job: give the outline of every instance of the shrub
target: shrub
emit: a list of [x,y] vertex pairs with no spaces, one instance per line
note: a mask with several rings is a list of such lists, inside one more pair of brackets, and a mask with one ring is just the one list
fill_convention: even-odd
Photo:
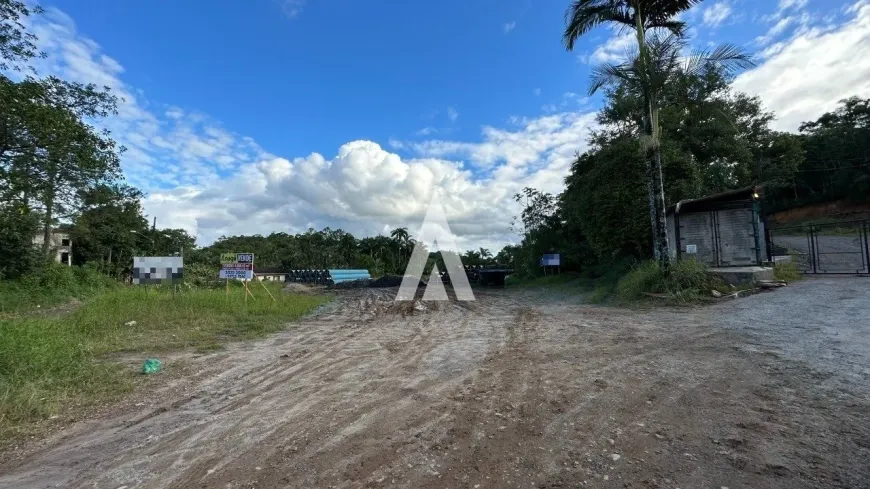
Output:
[[73,298],[81,299],[115,286],[117,282],[113,279],[100,273],[95,266],[71,267],[52,262],[16,280],[10,281],[0,281],[0,313],[15,313],[34,308],[38,306],[43,307],[65,302]]
[[775,262],[773,272],[775,280],[779,280],[787,282],[792,282],[800,280],[804,277],[793,262]]
[[659,286],[662,274],[660,268],[656,262],[652,261],[647,261],[639,264],[620,279],[617,285],[617,294],[621,299],[630,300],[641,298],[644,292],[659,292]]
[[67,266],[52,262],[47,264],[32,275],[31,286],[35,285],[41,288],[60,291],[72,291],[76,285],[76,277],[72,267]]
[[184,265],[184,277],[185,283],[197,287],[215,288],[224,285],[224,281],[219,279],[219,271],[218,267],[209,265],[204,263],[190,263]]
[[663,293],[684,301],[693,301],[709,295],[711,290],[724,288],[724,283],[717,277],[709,273],[704,265],[692,259],[673,262],[668,273],[664,273],[657,262],[651,261],[644,262],[638,265],[619,280],[617,287],[618,296],[624,300],[634,300],[642,298],[645,293]]
[[101,272],[98,264],[87,264],[80,267],[72,267],[76,283],[80,287],[97,290],[103,289],[116,285],[117,281]]

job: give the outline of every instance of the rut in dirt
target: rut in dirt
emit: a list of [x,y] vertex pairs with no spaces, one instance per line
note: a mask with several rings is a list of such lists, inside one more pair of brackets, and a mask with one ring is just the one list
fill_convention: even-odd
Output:
[[190,360],[197,375],[149,395],[150,407],[76,425],[35,452],[1,467],[0,488],[96,488],[401,487],[412,488],[475,487],[770,487],[774,488],[857,487],[870,476],[866,454],[868,398],[837,383],[837,391],[812,381],[819,373],[808,365],[759,347],[756,339],[718,325],[709,310],[640,312],[586,306],[568,298],[510,290],[482,291],[474,303],[392,302],[389,291],[346,291],[332,309],[265,340],[231,346],[227,351]]

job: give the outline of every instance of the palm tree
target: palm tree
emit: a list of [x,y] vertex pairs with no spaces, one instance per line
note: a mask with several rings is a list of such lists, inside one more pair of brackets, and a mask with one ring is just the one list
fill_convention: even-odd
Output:
[[390,236],[392,238],[400,244],[404,244],[408,242],[410,235],[406,227],[401,227],[395,229],[391,231]]
[[[563,42],[567,50],[573,50],[577,39],[600,24],[612,24],[624,29],[634,30],[637,38],[638,53],[637,60],[643,72],[650,64],[646,36],[648,31],[654,29],[666,29],[678,37],[682,36],[685,29],[685,23],[676,19],[677,15],[699,4],[702,0],[575,0],[566,12],[566,25],[563,35]],[[651,224],[653,232],[653,251],[656,258],[665,270],[669,265],[668,243],[664,195],[660,162],[661,158],[656,132],[658,108],[655,104],[656,98],[650,86],[641,83],[640,90],[644,103],[644,146],[646,151],[647,177]]]
[[[629,59],[620,64],[605,63],[593,70],[589,91],[590,95],[606,86],[621,86],[629,92],[648,101],[649,122],[645,121],[646,150],[648,154],[647,178],[654,183],[657,215],[654,227],[655,234],[656,256],[667,268],[668,256],[668,246],[665,228],[664,199],[661,171],[662,166],[660,145],[659,98],[667,85],[680,83],[701,75],[705,70],[714,69],[732,77],[738,70],[753,66],[752,58],[738,47],[730,44],[723,44],[712,50],[697,50],[687,57],[683,54],[689,49],[686,39],[672,34],[665,36],[654,34],[647,41],[645,49],[629,53]],[[646,51],[646,57],[642,56],[641,51]]]
[[481,247],[479,250],[480,258],[481,256],[481,261],[485,264],[492,258],[492,254],[491,251],[485,248]]

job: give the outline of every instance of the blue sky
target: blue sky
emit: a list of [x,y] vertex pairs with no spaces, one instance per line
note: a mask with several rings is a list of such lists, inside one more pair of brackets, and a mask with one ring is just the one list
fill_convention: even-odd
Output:
[[[631,39],[603,27],[583,38],[573,53],[567,53],[559,42],[567,0],[450,0],[439,2],[387,0],[295,0],[118,2],[111,0],[59,0],[43,3],[48,12],[32,24],[48,57],[38,65],[39,72],[110,86],[126,99],[118,116],[103,122],[128,149],[123,163],[130,182],[149,192],[145,210],[166,226],[187,228],[205,245],[221,235],[300,231],[308,227],[338,226],[360,235],[380,233],[397,226],[417,227],[434,188],[441,192],[452,224],[463,246],[498,246],[516,239],[508,223],[518,211],[510,196],[526,185],[558,193],[575,151],[583,151],[600,100],[585,96],[590,68],[601,61],[618,60]],[[709,0],[684,16],[698,46],[728,40],[758,54],[759,66],[735,80],[737,88],[755,94],[780,115],[776,128],[794,131],[799,123],[834,107],[838,99],[855,94],[870,96],[870,63],[854,59],[870,59],[870,4],[866,1],[783,0],[779,1]]]
[[[561,103],[562,93],[584,89],[587,68],[561,47],[559,38],[566,1],[543,1],[533,9],[531,1],[455,0],[434,3],[402,0],[362,2],[358,0],[309,0],[291,17],[277,0],[239,1],[123,2],[107,0],[53,2],[77,22],[78,29],[102,45],[105,51],[124,65],[124,81],[146,92],[149,99],[207,113],[233,131],[254,136],[261,145],[278,154],[303,155],[313,151],[330,152],[347,141],[416,138],[416,131],[462,139],[479,138],[480,126],[505,121],[514,114],[538,114],[546,103]],[[583,43],[588,48],[604,38],[601,32]]]

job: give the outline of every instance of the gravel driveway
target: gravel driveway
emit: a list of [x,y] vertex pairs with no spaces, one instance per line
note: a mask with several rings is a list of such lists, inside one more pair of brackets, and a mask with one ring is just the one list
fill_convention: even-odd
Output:
[[852,389],[870,390],[870,277],[811,277],[774,293],[761,294],[698,312],[702,315],[713,314],[715,323],[747,335],[757,346],[774,349],[788,358],[804,362],[815,370],[833,375],[831,381],[840,382]]

